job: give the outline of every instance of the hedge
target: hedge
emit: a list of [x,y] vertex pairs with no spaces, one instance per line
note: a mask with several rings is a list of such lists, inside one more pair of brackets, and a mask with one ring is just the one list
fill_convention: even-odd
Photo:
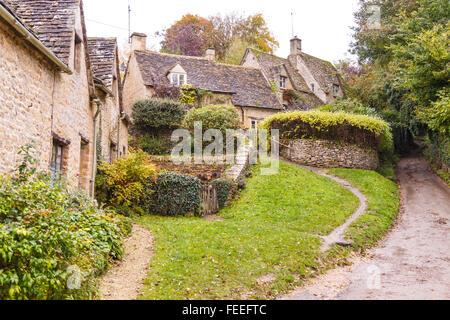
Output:
[[194,122],[198,121],[202,121],[202,125],[203,133],[209,129],[218,129],[225,135],[227,129],[239,129],[241,125],[240,117],[235,107],[229,106],[222,106],[210,105],[200,108],[191,109],[187,114],[183,122],[183,126],[191,130],[195,129],[194,128]]
[[149,213],[153,214],[173,216],[182,215],[191,212],[199,214],[201,207],[201,195],[200,197],[201,187],[200,180],[197,178],[185,175],[181,175],[176,173],[161,173],[158,177],[157,181],[148,185],[148,191],[150,194],[151,202],[149,205]]
[[319,139],[337,141],[355,144],[365,147],[369,146],[381,151],[392,150],[393,144],[391,129],[388,123],[380,119],[368,116],[341,112],[327,112],[314,110],[312,111],[296,111],[276,114],[264,120],[258,127],[268,130],[275,129],[280,129],[280,139],[292,140],[297,139]]

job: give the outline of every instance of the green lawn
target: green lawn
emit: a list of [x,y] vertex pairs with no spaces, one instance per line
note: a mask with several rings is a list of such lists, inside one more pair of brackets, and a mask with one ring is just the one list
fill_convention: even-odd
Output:
[[389,229],[393,223],[398,213],[400,204],[399,190],[396,184],[377,173],[372,171],[360,170],[338,169],[331,169],[329,173],[345,179],[365,194],[368,200],[368,206],[366,212],[359,218],[347,229],[346,236],[348,239],[353,241],[355,248],[362,249],[373,246]]
[[[263,176],[259,174],[259,167],[255,167],[255,174],[248,180],[247,188],[232,206],[221,211],[225,221],[212,222],[197,218],[189,217],[176,218],[149,216],[138,218],[137,222],[150,229],[155,237],[154,252],[142,297],[146,299],[203,299],[270,298],[299,283],[299,279],[309,276],[319,269],[324,259],[319,250],[320,242],[318,235],[325,235],[344,222],[356,209],[359,204],[358,199],[350,192],[335,182],[293,165],[281,162],[279,175]],[[259,277],[270,275],[273,281],[266,284],[258,283]]]

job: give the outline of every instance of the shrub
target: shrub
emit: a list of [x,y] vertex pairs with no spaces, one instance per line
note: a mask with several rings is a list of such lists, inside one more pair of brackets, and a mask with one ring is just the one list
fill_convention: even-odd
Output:
[[176,101],[168,99],[150,99],[138,101],[134,104],[132,110],[132,115],[133,121],[132,130],[140,134],[145,134],[151,132],[155,132],[169,130],[180,125],[186,113],[182,105]]
[[201,202],[200,194],[201,186],[199,179],[190,176],[182,175],[175,173],[163,173],[158,176],[157,181],[147,187],[149,193],[152,200],[151,204],[149,207],[152,214],[168,215],[169,216],[183,215],[190,212],[199,213]]
[[[19,177],[0,177],[0,299],[88,299],[96,294],[96,278],[106,270],[109,258],[120,259],[123,253],[122,238],[130,228],[129,222],[120,218],[112,213],[98,208],[94,202],[82,191],[73,192],[61,183],[53,181],[47,173],[28,173]],[[80,271],[79,284],[72,291],[66,284],[74,275],[71,270]]]
[[219,207],[220,209],[224,208],[232,190],[233,185],[231,181],[225,178],[221,178],[216,180],[215,180],[211,183],[216,185],[217,192],[217,196]]
[[146,134],[140,138],[139,144],[141,149],[151,155],[165,155],[170,154],[172,149],[173,143],[170,139],[170,137],[164,136],[155,136],[150,134]]
[[194,128],[194,122],[201,121],[203,126],[203,131],[206,131],[210,129],[216,129],[220,130],[224,135],[227,129],[236,129],[240,128],[241,124],[238,112],[234,107],[228,106],[220,106],[210,105],[204,107],[195,109],[191,109],[187,114],[183,122],[184,126],[191,130],[195,129]]
[[147,205],[149,201],[148,194],[145,189],[148,182],[156,179],[157,174],[156,170],[149,160],[148,156],[145,152],[141,151],[136,152],[131,150],[126,157],[122,157],[111,164],[103,163],[99,166],[99,173],[96,182],[96,196],[99,201],[112,206],[119,207],[137,207],[141,205]]
[[369,107],[364,106],[364,105],[356,100],[352,99],[346,99],[344,100],[338,100],[334,103],[316,108],[315,110],[329,112],[338,112],[342,111],[347,113],[351,113],[369,116],[379,118],[381,118],[376,109]]
[[350,143],[376,148],[381,151],[392,150],[393,146],[391,129],[388,123],[380,119],[363,115],[353,114],[342,112],[337,112],[333,113],[313,110],[314,111],[297,111],[277,114],[268,118],[261,123],[260,127],[268,130],[273,129],[280,129],[280,139],[320,139],[337,141]]

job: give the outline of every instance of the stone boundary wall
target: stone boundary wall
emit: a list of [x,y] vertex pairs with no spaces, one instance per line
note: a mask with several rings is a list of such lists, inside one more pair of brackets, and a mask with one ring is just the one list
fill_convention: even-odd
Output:
[[376,170],[379,165],[378,151],[370,148],[363,148],[357,145],[333,142],[324,140],[306,140],[301,139],[297,140],[281,141],[280,146],[280,156],[296,163],[317,167],[330,168],[346,168],[357,169]]

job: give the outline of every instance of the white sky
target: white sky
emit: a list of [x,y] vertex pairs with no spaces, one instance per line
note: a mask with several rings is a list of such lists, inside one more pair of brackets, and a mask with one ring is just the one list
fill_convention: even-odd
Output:
[[342,59],[352,57],[348,52],[351,35],[350,27],[354,24],[353,13],[357,8],[358,0],[260,0],[256,1],[236,0],[225,0],[219,1],[204,0],[84,0],[84,5],[88,36],[118,37],[119,46],[126,43],[128,35],[128,1],[131,6],[131,30],[148,34],[148,47],[153,50],[159,50],[159,40],[154,36],[155,32],[169,27],[183,15],[189,13],[195,14],[205,17],[219,13],[223,15],[232,12],[248,15],[258,13],[262,13],[275,37],[281,45],[275,54],[286,58],[289,53],[289,41],[292,35],[291,11],[294,11],[294,26],[295,34],[302,39],[303,51],[307,53],[332,62]]

